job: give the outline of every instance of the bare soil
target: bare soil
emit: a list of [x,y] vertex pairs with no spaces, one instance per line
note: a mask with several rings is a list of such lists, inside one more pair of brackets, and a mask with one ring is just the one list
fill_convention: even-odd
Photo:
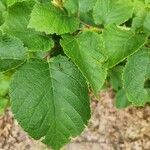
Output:
[[[81,135],[75,139],[72,139],[71,143],[67,145],[62,149],[66,150],[150,150],[150,105],[143,108],[137,108],[131,107],[121,110],[116,109],[114,106],[114,98],[113,94],[111,90],[100,93],[99,99],[97,99],[93,96],[91,96],[92,117],[87,128],[85,130]],[[7,110],[4,116],[0,117],[0,150],[48,150],[48,148],[39,141],[36,141],[29,137],[21,128],[13,117],[10,110]]]

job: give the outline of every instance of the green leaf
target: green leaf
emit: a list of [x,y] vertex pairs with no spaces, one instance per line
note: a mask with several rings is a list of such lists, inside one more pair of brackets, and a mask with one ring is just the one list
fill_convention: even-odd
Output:
[[129,102],[127,97],[126,94],[126,93],[124,89],[122,89],[118,91],[116,95],[116,97],[115,104],[116,108],[121,109],[128,107],[131,103]]
[[150,4],[150,0],[145,0],[146,5],[147,4]]
[[5,71],[16,67],[23,63],[25,61],[27,49],[24,47],[22,41],[19,40],[19,39],[5,35],[2,35],[0,32],[0,71]]
[[33,1],[31,0],[7,0],[7,3],[8,7],[11,6],[16,3],[26,1]]
[[126,65],[123,76],[124,85],[125,91],[126,89],[127,96],[129,100],[129,101],[133,103],[133,105],[138,106],[143,106],[148,102],[150,102],[150,97],[149,97],[147,89],[144,88],[144,86],[146,78],[147,72],[149,72],[150,66],[150,49],[146,48],[144,48],[142,49],[129,58],[128,62]]
[[5,11],[6,7],[5,9],[5,6],[1,0],[0,2],[0,10],[1,12]]
[[79,25],[79,20],[77,18],[70,16],[67,15],[66,12],[57,7],[56,7],[51,4],[47,3],[48,4],[37,4],[35,5],[33,10],[31,16],[30,22],[28,26],[29,28],[33,28],[37,31],[39,31],[44,32],[48,34],[52,34],[56,33],[57,34],[72,33],[76,31],[78,29]]
[[150,11],[148,13],[147,11],[146,19],[145,17],[144,24],[144,28],[150,32]]
[[109,67],[109,68],[114,66],[125,59],[129,56],[137,51],[141,47],[146,43],[147,39],[147,34],[137,34],[132,31],[127,29],[128,28],[118,27],[114,26],[116,25],[110,25],[112,26],[108,26],[104,29],[103,34],[104,43],[106,56],[108,56],[108,60],[106,62],[106,66]]
[[8,91],[10,80],[11,79],[2,73],[0,73],[0,97],[4,97],[8,92]]
[[98,93],[102,87],[106,78],[107,74],[106,67],[105,69],[102,65],[102,62],[104,62],[106,58],[105,57],[103,54],[102,49],[102,43],[103,45],[102,39],[100,35],[96,33],[87,31],[88,32],[84,32],[75,37],[68,35],[63,36],[63,41],[62,39],[61,44],[63,48],[66,55],[71,58],[73,62],[77,65],[90,84],[95,94],[99,94]]
[[2,2],[1,0],[0,2],[0,26],[4,23],[4,19],[3,14],[6,8],[5,7],[3,3]]
[[[90,25],[94,27],[95,26],[96,27],[92,14],[92,11],[90,11],[86,13],[80,13],[80,19],[82,22],[86,22],[85,23]],[[84,30],[85,28],[84,24],[82,24],[82,25],[84,26]]]
[[39,32],[35,32],[35,31],[31,29],[27,29],[27,26],[29,22],[31,10],[32,10],[34,2],[23,2],[21,3],[17,3],[9,8],[8,10],[8,14],[7,15],[6,20],[2,28],[3,32],[4,32],[17,37],[21,39],[24,43],[25,46],[28,47],[29,50],[34,51],[46,51],[50,50],[53,46],[54,44],[51,38],[51,37],[48,36],[44,34]]
[[122,87],[122,75],[124,67],[122,66],[117,66],[113,68],[109,71],[109,80],[110,84],[115,91],[119,91]]
[[104,25],[109,24],[116,23],[114,24],[119,24],[119,25],[125,22],[130,18],[132,17],[133,9],[133,4],[131,0],[97,0],[96,4],[94,8],[93,13],[94,19],[96,24],[104,24]]
[[44,143],[56,150],[57,150],[70,140],[73,136],[74,137],[82,132],[90,117],[90,109],[88,91],[87,85],[82,75],[72,62],[71,62],[65,57],[58,56],[53,58],[48,62],[36,60],[32,60],[28,62],[23,66],[20,69],[15,75],[10,87],[10,95],[12,107],[12,110],[20,124],[33,138],[40,139],[42,138]]
[[3,16],[2,12],[0,12],[0,26],[4,23]]
[[1,116],[4,112],[8,103],[8,100],[4,98],[1,98],[0,96],[0,114]]
[[139,16],[143,15],[143,14],[146,10],[146,5],[144,0],[134,0],[134,15]]
[[8,93],[9,86],[10,82],[10,76],[6,75],[7,74],[0,73],[0,115],[4,115],[3,114],[5,110],[8,105],[8,99],[5,98]]
[[96,0],[64,0],[64,6],[69,12],[74,13],[82,12],[86,12],[92,9],[94,6],[96,2]]
[[139,0],[135,0],[134,5],[134,17],[132,23],[132,27],[136,29],[142,29],[146,30],[145,29],[150,32],[150,20],[149,22],[150,18],[150,13],[149,9],[148,9],[146,4],[145,4],[144,0],[143,1]]
[[142,28],[143,27],[143,23],[146,15],[146,6],[144,2],[144,0],[135,0],[134,3],[134,15],[132,23],[132,27],[136,29]]
[[[51,1],[52,2],[52,0],[36,0],[36,1],[39,1],[40,3],[49,3]],[[59,1],[59,0],[58,0]],[[61,0],[60,0],[61,1]]]

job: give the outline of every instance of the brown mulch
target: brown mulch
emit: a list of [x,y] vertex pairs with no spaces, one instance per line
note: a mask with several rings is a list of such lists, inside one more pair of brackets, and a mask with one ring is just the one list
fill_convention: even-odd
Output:
[[43,150],[43,149],[45,146],[39,142],[34,140],[30,138],[29,137],[21,128],[18,124],[16,120],[14,119],[12,114],[10,110],[7,110],[4,116],[0,117],[0,150]]
[[[123,110],[119,110],[114,107],[113,103],[114,103],[112,91],[111,91],[104,92],[100,94],[100,100],[96,100],[96,98],[92,96],[92,100],[91,104],[92,110],[92,117],[90,121],[87,129],[83,132],[81,136],[75,139],[63,149],[70,150],[150,150],[150,105],[143,108],[136,108],[130,107]],[[49,149],[39,142],[29,138],[27,134],[22,130],[14,119],[9,109],[2,118],[0,116],[0,150],[44,150]]]

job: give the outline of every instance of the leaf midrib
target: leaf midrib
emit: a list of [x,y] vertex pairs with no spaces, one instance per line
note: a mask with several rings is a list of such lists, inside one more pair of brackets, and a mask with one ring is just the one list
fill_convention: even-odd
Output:
[[55,126],[54,131],[55,129],[55,134],[56,132],[56,128],[57,128],[56,124],[57,126],[56,121],[56,116],[57,118],[56,111],[56,107],[54,99],[55,94],[54,96],[54,86],[52,74],[51,69],[50,62],[47,61],[48,65],[49,70],[48,68],[49,71],[49,75],[52,87],[51,90],[52,88],[52,100],[54,111],[53,110],[54,116],[54,123],[53,123]]

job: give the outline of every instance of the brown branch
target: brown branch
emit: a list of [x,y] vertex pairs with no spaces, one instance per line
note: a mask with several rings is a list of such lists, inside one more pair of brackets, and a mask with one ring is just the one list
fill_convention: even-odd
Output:
[[88,28],[92,28],[94,27],[90,25],[81,20],[80,19],[80,23],[87,27]]
[[50,52],[48,50],[47,54],[42,58],[45,59],[50,59]]
[[88,24],[81,20],[80,19],[80,23],[84,25],[86,28],[91,29],[94,31],[98,32],[102,32],[102,29]]

